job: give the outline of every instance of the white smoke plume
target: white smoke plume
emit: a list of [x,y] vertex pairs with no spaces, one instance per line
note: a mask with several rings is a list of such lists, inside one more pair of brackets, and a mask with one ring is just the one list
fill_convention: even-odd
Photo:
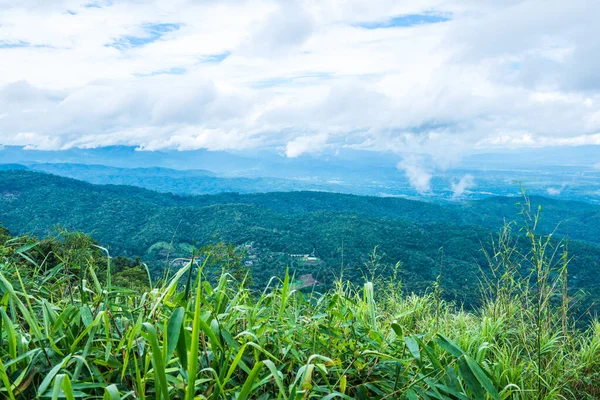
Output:
[[451,186],[453,193],[453,198],[461,197],[465,191],[475,186],[474,178],[471,174],[466,174],[457,182],[451,182]]
[[546,189],[546,193],[549,195],[553,196],[557,196],[561,195],[564,190],[567,186],[566,182],[565,184],[564,182],[560,188],[550,187]]
[[432,173],[428,168],[424,167],[422,159],[415,157],[406,157],[404,160],[397,164],[397,168],[404,171],[408,179],[411,186],[421,194],[429,192],[431,188],[430,186],[430,182],[432,178]]

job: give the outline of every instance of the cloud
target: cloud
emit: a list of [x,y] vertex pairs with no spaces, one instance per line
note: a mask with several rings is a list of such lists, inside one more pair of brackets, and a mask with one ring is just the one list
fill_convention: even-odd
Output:
[[[292,157],[331,146],[427,155],[429,169],[416,162],[400,169],[413,171],[415,187],[427,192],[433,170],[451,168],[463,155],[478,151],[526,147],[600,145],[600,81],[594,71],[600,70],[600,53],[597,41],[600,29],[585,0],[562,1],[514,0],[503,2],[460,2],[445,0],[399,2],[391,0],[301,1],[255,0],[205,1],[94,1],[83,4],[74,0],[52,1],[29,0],[0,4],[0,56],[2,63],[0,82],[0,143],[48,148],[87,147],[126,144],[149,148],[276,148]],[[512,29],[499,36],[507,25]]]
[[298,137],[287,143],[286,148],[286,155],[290,158],[294,158],[299,156],[305,153],[314,152],[319,152],[326,146],[327,140],[327,135],[315,135],[313,136],[304,136]]
[[250,33],[248,40],[242,43],[238,50],[243,54],[269,57],[283,53],[289,53],[295,50],[305,42],[311,35],[315,27],[313,18],[301,5],[297,0],[289,0],[284,2],[280,2],[272,12],[265,16],[257,28]]
[[554,196],[560,196],[564,190],[567,186],[567,183],[563,183],[560,188],[554,187],[549,187],[546,189],[546,193],[549,195]]
[[475,186],[474,178],[471,174],[466,174],[457,182],[452,182],[451,187],[453,194],[453,198],[457,198],[462,196],[465,191]]
[[431,188],[430,183],[433,176],[431,170],[423,166],[423,159],[415,156],[410,156],[404,158],[397,166],[397,168],[404,171],[408,179],[410,184],[418,193],[423,194],[429,192]]

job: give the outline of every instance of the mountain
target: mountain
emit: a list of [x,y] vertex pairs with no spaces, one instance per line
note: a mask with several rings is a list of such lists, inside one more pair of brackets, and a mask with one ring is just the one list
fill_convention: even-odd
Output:
[[[121,168],[158,167],[177,169],[204,169],[231,176],[239,175],[250,176],[276,176],[284,172],[287,176],[335,173],[341,171],[374,171],[378,169],[396,170],[397,163],[408,156],[416,156],[411,153],[400,153],[389,151],[371,151],[342,148],[331,151],[325,149],[316,154],[306,154],[289,159],[281,150],[211,151],[205,149],[191,150],[161,150],[151,151],[131,146],[110,146],[95,148],[72,148],[64,150],[40,150],[14,146],[1,146],[0,151],[0,160],[4,163],[54,163],[99,164]],[[512,149],[499,149],[492,152],[480,152],[460,157],[447,164],[454,169],[531,169],[551,167],[582,167],[591,168],[600,161],[600,145],[587,145]],[[428,167],[436,161],[427,155],[418,155]]]
[[53,163],[29,164],[29,170],[44,172],[67,177],[73,177],[78,176],[80,180],[101,179],[118,179],[127,175],[134,180],[138,178],[155,177],[174,179],[182,178],[203,177],[213,177],[217,176],[213,172],[206,170],[176,170],[158,167],[151,167],[123,168],[94,164]]
[[27,170],[30,169],[26,166],[19,164],[0,164],[0,171],[17,170]]
[[[600,170],[596,166],[600,156],[600,146],[516,150],[502,153],[474,154],[440,167],[440,162],[429,156],[421,155],[415,168],[407,169],[398,162],[411,155],[392,153],[342,149],[333,153],[326,151],[319,154],[306,154],[291,159],[276,151],[232,152],[203,150],[183,151],[144,151],[131,147],[118,146],[93,149],[72,149],[56,151],[29,150],[13,146],[0,147],[0,162],[6,164],[20,164],[32,169],[101,184],[127,184],[164,192],[183,194],[213,194],[225,192],[253,193],[279,191],[314,190],[376,196],[397,196],[435,201],[477,199],[493,196],[512,196],[520,194],[516,182],[520,182],[531,194],[547,196],[564,200],[577,200],[600,204]],[[413,182],[420,179],[425,183],[418,191]]]
[[96,184],[131,185],[161,192],[185,195],[213,194],[229,192],[248,193],[255,193],[273,191],[312,190],[326,190],[330,187],[310,182],[276,178],[217,177],[215,173],[205,170],[178,170],[159,167],[137,168],[122,168],[91,164],[51,163],[28,164],[28,170],[47,173],[77,179]]
[[[472,306],[476,303],[472,295],[479,289],[480,269],[487,265],[482,248],[488,248],[492,237],[502,226],[503,221],[520,220],[518,198],[498,197],[463,203],[430,203],[405,199],[361,196],[318,192],[301,192],[250,194],[229,193],[200,196],[181,196],[156,192],[130,186],[96,185],[57,176],[28,171],[0,171],[0,221],[14,234],[30,233],[41,237],[50,233],[56,224],[90,234],[102,244],[110,246],[113,255],[140,255],[156,276],[160,275],[167,257],[188,256],[191,248],[219,242],[248,246],[248,262],[257,286],[264,285],[272,275],[281,275],[289,265],[298,274],[310,273],[325,284],[342,272],[346,278],[360,282],[375,247],[383,267],[377,272],[389,276],[395,263],[401,262],[400,276],[408,290],[422,292],[434,283],[442,267],[442,282],[445,297]],[[560,221],[556,235],[569,234],[569,248],[573,258],[569,271],[573,290],[583,289],[597,297],[600,292],[600,207],[592,204],[533,197],[534,210],[539,204],[543,211],[539,229],[549,234]],[[312,254],[317,258],[315,263],[294,259],[291,255]],[[513,233],[520,235],[516,225]]]
[[130,146],[112,146],[88,149],[74,148],[63,150],[41,150],[27,149],[17,146],[5,146],[0,148],[0,160],[4,163],[34,164],[45,163],[93,164],[121,168],[149,168],[156,167],[176,169],[203,169],[223,173],[234,174],[238,172],[251,170],[256,168],[257,160],[225,152],[204,150],[184,151],[169,150],[163,151],[142,151]]

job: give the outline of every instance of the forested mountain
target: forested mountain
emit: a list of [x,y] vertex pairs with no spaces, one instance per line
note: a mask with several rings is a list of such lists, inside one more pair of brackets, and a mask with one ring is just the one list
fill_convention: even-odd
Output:
[[161,192],[185,195],[214,194],[226,192],[252,193],[274,191],[287,191],[296,189],[319,190],[331,189],[331,185],[323,185],[316,182],[301,181],[289,179],[262,177],[226,177],[218,176],[211,171],[199,169],[179,170],[158,167],[134,168],[122,168],[93,164],[53,163],[36,163],[20,168],[81,180],[95,184],[110,184],[135,186]]
[[[0,221],[14,234],[29,233],[43,238],[58,224],[69,229],[88,233],[101,244],[110,246],[112,255],[140,255],[157,277],[162,273],[167,257],[189,256],[191,248],[219,242],[246,246],[246,260],[256,286],[262,285],[273,275],[282,275],[287,265],[298,274],[312,274],[317,280],[326,284],[343,272],[345,278],[360,282],[365,274],[391,275],[395,263],[400,262],[399,275],[408,291],[424,291],[434,283],[441,271],[441,283],[445,297],[474,306],[482,269],[487,263],[482,248],[489,248],[493,234],[497,233],[505,221],[522,220],[518,197],[501,197],[464,203],[435,204],[398,198],[369,197],[317,192],[268,193],[243,195],[232,193],[207,196],[181,196],[159,193],[130,186],[96,185],[56,176],[26,171],[13,170],[0,172]],[[559,222],[557,236],[568,234],[570,254],[573,258],[570,265],[570,283],[573,290],[584,289],[598,296],[600,289],[600,207],[585,203],[560,201],[533,197],[533,209],[542,206],[540,230],[549,234]],[[307,262],[294,256],[312,254],[316,260]],[[375,261],[378,266],[376,271],[370,270]]]

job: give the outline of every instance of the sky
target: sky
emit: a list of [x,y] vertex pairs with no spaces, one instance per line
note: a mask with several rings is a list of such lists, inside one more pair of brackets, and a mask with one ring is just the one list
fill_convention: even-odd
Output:
[[[346,148],[414,154],[399,160],[399,168],[416,176],[414,185],[425,185],[420,161],[425,154],[443,168],[470,153],[526,147],[600,145],[600,1],[438,0],[401,1],[395,0],[208,0],[202,1],[72,0],[0,0],[0,145],[16,145],[34,149],[60,149],[126,145],[146,149],[273,150],[289,158]],[[468,179],[456,185],[469,186]]]

